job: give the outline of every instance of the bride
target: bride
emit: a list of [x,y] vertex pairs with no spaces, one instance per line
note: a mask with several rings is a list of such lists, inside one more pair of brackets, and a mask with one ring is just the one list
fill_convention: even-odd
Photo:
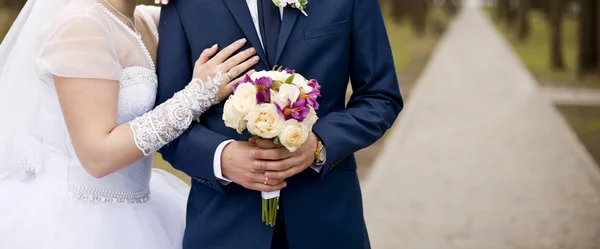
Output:
[[185,224],[185,205],[189,187],[169,173],[151,170],[151,154],[183,133],[203,112],[229,95],[234,78],[245,72],[258,61],[253,48],[236,53],[244,46],[245,40],[238,41],[219,51],[217,45],[207,49],[200,55],[193,71],[193,79],[185,89],[177,93],[168,101],[153,109],[157,84],[155,69],[159,9],[146,6],[136,7],[136,0],[29,0],[0,47],[0,192],[0,248],[68,249],[83,248],[114,249],[163,249],[180,248]]

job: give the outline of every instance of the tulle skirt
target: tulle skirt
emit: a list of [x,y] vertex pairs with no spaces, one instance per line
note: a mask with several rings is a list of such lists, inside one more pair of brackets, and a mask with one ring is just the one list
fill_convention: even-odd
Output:
[[7,249],[177,249],[181,248],[185,224],[185,211],[189,187],[176,177],[162,170],[154,170],[151,179],[151,197],[147,202],[138,204],[112,203],[87,204],[71,199],[67,195],[46,186],[47,182],[34,180],[26,182],[9,179],[0,180],[0,249]]

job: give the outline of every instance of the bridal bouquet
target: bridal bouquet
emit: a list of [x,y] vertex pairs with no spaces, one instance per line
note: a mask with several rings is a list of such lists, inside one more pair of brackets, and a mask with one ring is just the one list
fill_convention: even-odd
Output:
[[[282,70],[281,67],[276,70],[256,72],[246,76],[233,86],[233,93],[225,103],[224,108],[223,119],[226,126],[235,129],[240,134],[247,129],[254,137],[266,139],[274,139],[274,143],[283,145],[291,152],[296,151],[307,139],[318,118],[315,110],[319,108],[316,100],[320,95],[320,86],[317,81],[313,79],[309,80],[289,69]],[[278,207],[279,191],[273,192],[262,192],[262,219],[267,225],[274,226]]]

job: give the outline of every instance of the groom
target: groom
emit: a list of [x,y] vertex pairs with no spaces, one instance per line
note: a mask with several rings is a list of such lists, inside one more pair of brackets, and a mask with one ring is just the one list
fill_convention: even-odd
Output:
[[[306,6],[306,16],[297,9],[291,7],[279,8],[270,0],[178,0],[162,9],[160,27],[158,105],[185,87],[191,79],[193,64],[203,50],[217,43],[221,49],[240,38],[247,38],[247,47],[254,47],[261,59],[254,70],[268,70],[277,65],[294,69],[299,73],[322,84],[319,114],[320,119],[314,126],[313,133],[303,147],[294,153],[290,153],[268,141],[249,141],[249,134],[239,135],[233,129],[225,127],[222,120],[223,104],[214,106],[182,136],[161,151],[163,157],[175,167],[193,178],[188,205],[186,231],[183,242],[184,249],[258,249],[278,248],[321,249],[355,249],[370,248],[368,236],[364,220],[360,190],[353,153],[374,143],[393,123],[403,106],[386,31],[377,0],[311,0]],[[273,229],[261,221],[261,192],[282,188],[277,223]],[[345,96],[349,79],[352,83],[353,94],[346,107]]]

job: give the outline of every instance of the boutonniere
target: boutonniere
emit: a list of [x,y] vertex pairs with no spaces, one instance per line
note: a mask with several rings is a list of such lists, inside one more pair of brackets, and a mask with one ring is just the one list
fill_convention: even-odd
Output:
[[281,8],[283,8],[289,5],[294,8],[298,9],[303,14],[307,17],[307,13],[305,11],[308,0],[273,0],[273,3],[277,6]]

